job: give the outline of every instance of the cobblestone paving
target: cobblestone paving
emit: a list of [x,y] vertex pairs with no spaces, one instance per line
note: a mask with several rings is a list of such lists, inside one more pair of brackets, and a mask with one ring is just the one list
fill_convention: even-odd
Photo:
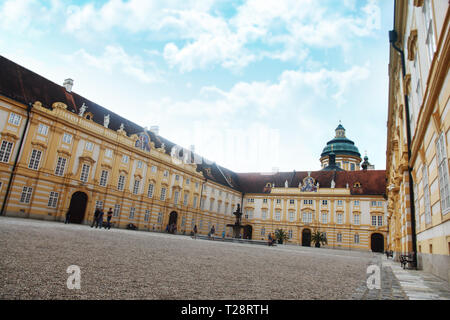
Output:
[[[355,290],[366,278],[366,266],[373,257],[372,253],[293,246],[270,247],[255,245],[229,243],[218,241],[193,240],[189,237],[155,233],[114,229],[100,230],[82,225],[64,225],[64,223],[0,217],[0,299],[206,299],[263,299],[286,299],[291,300],[314,299],[350,299]],[[69,290],[66,285],[68,276],[66,270],[69,265],[78,265],[81,269],[81,290]]]

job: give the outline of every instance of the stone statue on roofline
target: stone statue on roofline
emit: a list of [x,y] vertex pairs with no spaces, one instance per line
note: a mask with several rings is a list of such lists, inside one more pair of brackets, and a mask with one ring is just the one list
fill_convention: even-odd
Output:
[[88,107],[87,107],[85,103],[83,103],[81,107],[78,115],[82,117],[83,117],[84,114]]
[[335,183],[334,178],[331,182],[331,188],[334,189],[335,187]]
[[288,181],[286,179],[285,184],[285,188],[286,188],[290,187],[288,185]]
[[104,118],[104,127],[107,128],[108,128],[110,120],[110,115],[108,114],[109,115],[105,115]]

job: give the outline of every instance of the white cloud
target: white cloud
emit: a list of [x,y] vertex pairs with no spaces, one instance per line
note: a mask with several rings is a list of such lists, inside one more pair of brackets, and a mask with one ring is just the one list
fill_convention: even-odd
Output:
[[111,73],[118,68],[120,70],[124,73],[135,78],[140,81],[146,83],[150,83],[161,80],[153,63],[145,62],[138,56],[131,56],[125,52],[123,48],[119,46],[107,46],[101,56],[95,56],[87,52],[83,49],[78,50],[73,54],[66,57],[66,59],[72,62],[76,60],[81,59],[88,65],[107,72]]

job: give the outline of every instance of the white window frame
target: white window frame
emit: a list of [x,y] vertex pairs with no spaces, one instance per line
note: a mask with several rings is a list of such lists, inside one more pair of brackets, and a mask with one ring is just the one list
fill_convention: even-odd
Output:
[[126,179],[125,175],[119,175],[118,181],[117,188],[119,191],[123,191],[124,189],[125,183],[125,179]]
[[140,182],[142,182],[138,179],[136,179],[134,180],[133,189],[133,193],[134,195],[138,195],[139,194],[140,186]]
[[22,192],[21,197],[19,201],[20,203],[29,204],[31,199],[33,189],[32,187],[24,186],[22,190]]
[[42,151],[40,150],[34,149],[33,148],[31,153],[28,167],[29,169],[38,170],[39,168],[40,161],[42,156]]
[[275,210],[275,221],[281,221],[281,210]]
[[65,171],[65,167],[67,162],[67,158],[62,157],[58,157],[57,162],[55,169],[55,175],[58,176],[63,176]]
[[13,149],[14,143],[6,140],[3,140],[0,149],[0,162],[8,163]]
[[449,171],[447,157],[446,143],[445,134],[441,133],[436,143],[436,158],[438,170],[438,174],[439,188],[441,204],[441,211],[444,216],[450,211],[450,198]]
[[161,189],[160,199],[161,201],[165,201],[166,197],[166,189],[167,188],[163,187]]
[[64,133],[63,135],[63,139],[62,139],[64,143],[69,144],[73,143],[72,142],[73,135],[72,137],[72,135],[68,133]]
[[120,213],[121,206],[120,204],[116,204],[114,205],[113,216],[115,217],[119,217]]
[[13,112],[11,112],[9,117],[8,122],[9,123],[16,126],[19,126],[21,121],[22,116],[17,114]]
[[109,175],[109,171],[107,170],[102,170],[99,183],[100,186],[106,187],[107,185]]
[[80,177],[80,180],[84,182],[88,182],[90,170],[90,165],[88,164],[83,163],[82,166]]
[[85,145],[85,150],[90,151],[92,151],[94,147],[94,144],[92,142],[88,141],[87,141]]
[[360,225],[360,214],[354,214],[354,225]]
[[127,155],[122,155],[122,163],[128,164],[129,162],[129,156]]
[[110,158],[114,157],[113,156],[113,151],[110,149],[105,149],[105,157]]
[[45,136],[49,135],[48,134],[49,127],[47,125],[40,123],[39,122],[38,129],[38,134]]
[[147,222],[148,222],[151,214],[149,209],[147,209],[145,210],[144,221]]
[[328,214],[326,213],[322,213],[322,222],[323,224],[327,224],[328,222]]
[[57,192],[51,191],[49,195],[49,198],[47,206],[51,208],[56,208],[57,206],[58,201],[59,197],[59,193]]
[[136,207],[135,209],[135,207],[131,207],[130,210],[129,216],[129,220],[134,220],[135,216]]
[[425,217],[425,223],[430,225],[431,221],[431,211],[430,198],[430,194],[428,176],[428,166],[424,163],[422,169],[422,174],[424,197]]
[[147,194],[148,198],[152,198],[154,193],[154,185],[153,183],[149,183],[148,188],[148,192]]

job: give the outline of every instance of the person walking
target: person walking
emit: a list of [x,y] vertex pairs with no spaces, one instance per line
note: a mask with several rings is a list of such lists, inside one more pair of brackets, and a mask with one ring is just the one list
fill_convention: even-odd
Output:
[[210,233],[212,240],[214,240],[215,226],[213,225],[210,231]]
[[98,225],[100,229],[102,228],[103,224],[103,219],[104,213],[103,209],[100,209],[98,217]]
[[96,208],[95,213],[94,211],[94,216],[91,226],[91,228],[95,226],[93,225],[96,224],[96,229],[98,225],[98,219],[100,211],[99,208]]
[[226,235],[225,231],[225,229],[222,233],[222,237],[223,241],[225,238],[225,233]]
[[193,232],[194,230],[194,239],[196,239],[198,230],[197,229],[197,225],[195,225],[194,228]]
[[66,212],[65,222],[63,223],[68,224],[70,223],[70,218],[71,214],[70,209]]
[[109,230],[111,227],[111,221],[113,213],[112,208],[109,208],[109,211],[107,213],[107,227],[105,227]]

